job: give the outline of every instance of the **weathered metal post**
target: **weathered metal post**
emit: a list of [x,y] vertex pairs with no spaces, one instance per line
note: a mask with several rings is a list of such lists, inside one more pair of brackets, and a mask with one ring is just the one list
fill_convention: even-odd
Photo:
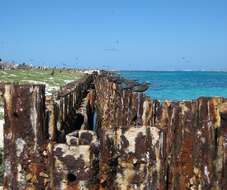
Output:
[[45,139],[44,130],[45,102],[45,85],[7,85],[6,83],[4,90],[5,114],[4,137],[4,164],[5,168],[4,179],[4,189],[11,189],[15,190],[19,189],[44,189],[45,178],[47,177],[45,166],[45,160],[43,154],[43,148]]
[[222,151],[218,151],[222,153],[223,150],[223,160],[221,160],[221,163],[223,163],[223,165],[220,169],[222,170],[220,174],[218,175],[221,175],[221,179],[220,184],[221,182],[221,188],[224,189],[227,187],[227,99],[225,99],[225,103],[221,106],[220,110],[221,124],[221,138],[219,138],[219,144],[221,147]]

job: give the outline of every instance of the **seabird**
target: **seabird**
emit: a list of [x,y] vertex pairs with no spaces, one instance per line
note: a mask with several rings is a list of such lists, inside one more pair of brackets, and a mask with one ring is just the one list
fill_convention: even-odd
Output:
[[149,87],[150,84],[146,82],[143,84],[134,86],[132,89],[134,92],[142,92],[146,91]]
[[122,88],[127,90],[131,89],[135,86],[139,85],[136,81],[130,80],[125,80],[125,78],[122,82],[121,87],[122,85]]

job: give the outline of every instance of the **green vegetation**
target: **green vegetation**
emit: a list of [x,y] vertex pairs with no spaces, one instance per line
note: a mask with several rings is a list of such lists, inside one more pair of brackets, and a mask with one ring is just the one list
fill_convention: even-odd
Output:
[[0,82],[12,83],[27,84],[25,83],[42,84],[46,84],[47,92],[49,92],[50,93],[59,89],[59,87],[65,85],[65,84],[78,79],[82,77],[83,73],[74,70],[70,70],[50,69],[45,70],[33,69],[24,70],[22,69],[16,69],[14,70],[0,70]]
[[0,109],[0,120],[3,120],[4,118],[4,114]]

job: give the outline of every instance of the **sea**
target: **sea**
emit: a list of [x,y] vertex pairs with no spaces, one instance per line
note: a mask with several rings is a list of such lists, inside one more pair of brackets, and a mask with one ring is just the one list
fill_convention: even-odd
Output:
[[149,96],[153,99],[157,99],[161,101],[168,100],[192,100],[204,96],[208,97],[213,96],[218,96],[227,97],[227,72],[219,72],[197,71],[119,71],[118,73],[122,76],[126,78],[135,80],[142,83],[145,82],[150,82],[150,88],[144,93]]

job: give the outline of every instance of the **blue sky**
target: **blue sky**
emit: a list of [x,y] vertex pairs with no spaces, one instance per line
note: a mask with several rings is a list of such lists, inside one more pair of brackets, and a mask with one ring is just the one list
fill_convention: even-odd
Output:
[[227,70],[227,0],[221,0],[105,0],[4,0],[0,0],[1,9],[0,14],[0,58],[7,60],[12,60],[19,63],[24,62],[31,63],[35,65],[64,66],[73,67],[136,70]]

